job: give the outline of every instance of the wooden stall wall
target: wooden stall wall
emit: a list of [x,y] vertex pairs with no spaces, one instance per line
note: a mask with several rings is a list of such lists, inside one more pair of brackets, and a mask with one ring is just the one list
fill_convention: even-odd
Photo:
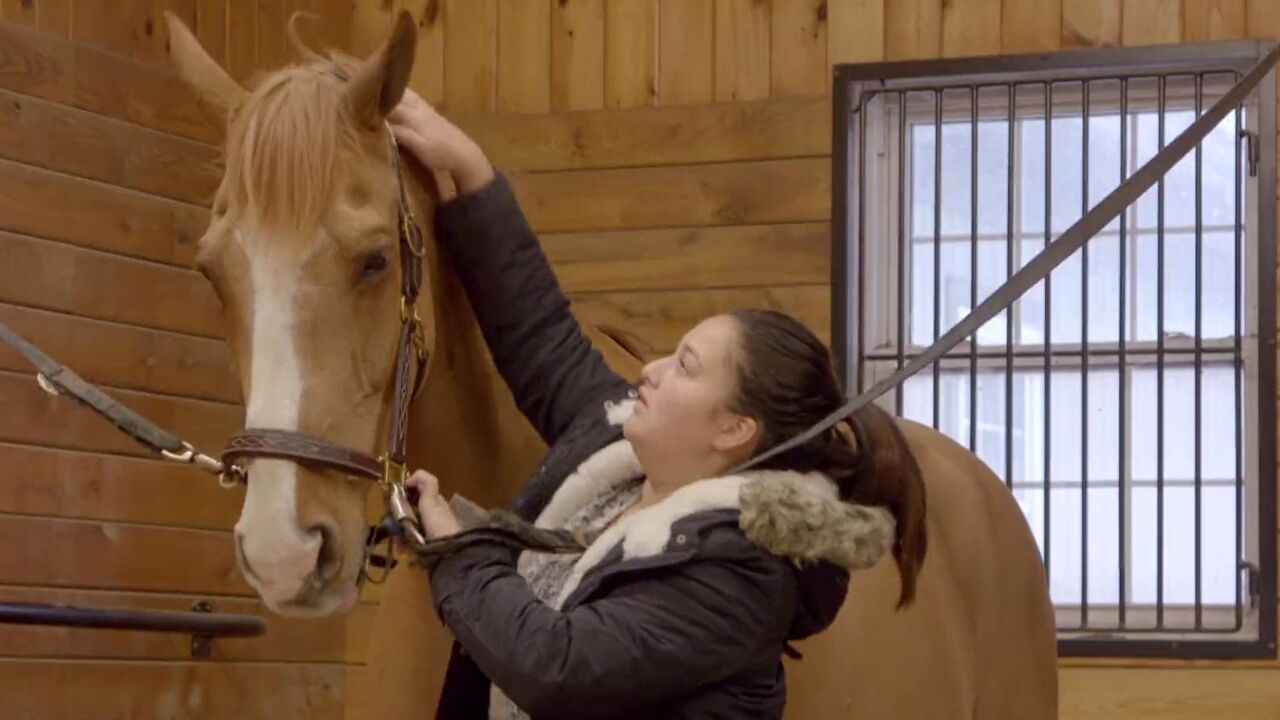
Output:
[[[239,391],[224,344],[216,298],[190,265],[217,178],[218,137],[167,65],[162,10],[173,9],[186,20],[219,60],[229,62],[239,76],[285,62],[284,17],[298,6],[320,11],[325,19],[315,31],[331,45],[349,47],[350,5],[341,1],[151,0],[6,0],[0,4],[0,319],[127,403],[205,448],[217,448],[242,419]],[[188,610],[196,599],[210,599],[220,611],[265,614],[235,567],[230,536],[243,493],[223,491],[207,476],[158,462],[86,411],[40,392],[22,358],[0,346],[0,600]],[[189,637],[0,626],[0,715],[6,718],[193,718],[234,720],[342,717],[344,697],[345,619],[294,623],[271,617],[265,638],[217,641],[209,662],[190,662]]]
[[[479,138],[499,167],[511,174],[526,209],[580,313],[589,319],[622,324],[639,334],[652,352],[668,351],[694,322],[723,308],[767,304],[796,314],[824,335],[829,335],[830,73],[832,63],[943,57],[1280,36],[1280,1],[1260,0],[356,0],[353,46],[366,51],[382,37],[393,9],[407,6],[420,20],[421,42],[412,86]],[[1122,660],[1062,661],[1062,717],[1087,720],[1274,717],[1280,702],[1280,664]]]

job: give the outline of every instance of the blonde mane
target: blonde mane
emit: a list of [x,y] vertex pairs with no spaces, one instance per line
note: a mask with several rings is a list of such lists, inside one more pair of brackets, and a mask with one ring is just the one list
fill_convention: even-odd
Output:
[[248,213],[268,226],[291,230],[311,227],[320,221],[331,198],[339,161],[346,153],[359,151],[360,129],[348,105],[343,88],[355,67],[355,60],[334,53],[328,60],[311,53],[307,61],[277,70],[263,77],[232,119],[225,148],[224,192],[229,208]]

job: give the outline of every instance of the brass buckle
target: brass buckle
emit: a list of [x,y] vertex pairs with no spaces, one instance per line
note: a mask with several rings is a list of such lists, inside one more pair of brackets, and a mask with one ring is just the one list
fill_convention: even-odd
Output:
[[389,493],[393,487],[399,486],[403,487],[407,478],[408,472],[406,466],[400,463],[394,461],[388,457],[384,456],[381,460],[383,464],[383,469],[382,476],[379,481],[379,486],[383,489],[384,493]]

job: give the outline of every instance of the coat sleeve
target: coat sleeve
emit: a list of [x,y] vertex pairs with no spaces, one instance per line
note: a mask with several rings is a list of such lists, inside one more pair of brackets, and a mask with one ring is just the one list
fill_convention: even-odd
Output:
[[459,643],[494,684],[530,715],[585,719],[615,717],[676,700],[696,689],[728,677],[765,652],[779,652],[794,610],[797,591],[795,576],[787,565],[761,557],[759,561],[696,561],[657,570],[640,579],[621,584],[600,599],[560,613],[539,601],[515,570],[512,553],[501,548],[473,546],[441,562],[432,575],[432,589],[439,612]]
[[518,406],[548,444],[553,444],[570,422],[588,407],[626,392],[627,382],[611,370],[583,333],[535,235],[522,212],[504,175],[498,173],[493,181],[481,189],[442,204],[437,214],[437,231],[457,269],[483,335],[499,371],[512,392]]

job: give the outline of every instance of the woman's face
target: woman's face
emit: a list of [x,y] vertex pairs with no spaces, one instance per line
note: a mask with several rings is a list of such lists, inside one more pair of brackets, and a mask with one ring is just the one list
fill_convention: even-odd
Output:
[[693,472],[706,471],[709,464],[728,465],[749,456],[756,426],[754,421],[729,409],[736,385],[735,353],[738,343],[738,322],[726,314],[708,318],[687,333],[674,353],[648,364],[644,369],[634,414],[624,426],[624,435],[631,441],[642,461],[655,460],[669,467],[673,465],[686,466]]

